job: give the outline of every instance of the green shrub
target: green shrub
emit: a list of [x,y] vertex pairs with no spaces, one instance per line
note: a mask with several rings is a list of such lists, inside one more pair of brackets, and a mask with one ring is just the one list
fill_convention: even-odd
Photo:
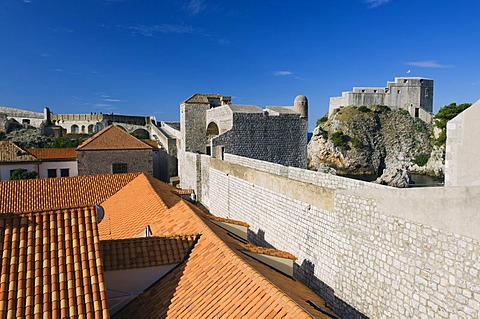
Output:
[[448,121],[452,119],[472,105],[471,103],[465,103],[458,105],[455,103],[451,103],[442,107],[434,117],[434,126],[442,130],[439,135],[434,141],[434,144],[437,146],[445,145],[446,141],[446,126]]
[[440,146],[445,145],[447,136],[446,135],[446,131],[445,129],[441,131],[439,135],[434,141],[434,143],[436,146]]
[[350,138],[349,136],[344,134],[341,130],[334,131],[336,132],[331,133],[329,137],[335,147],[339,147],[349,150],[350,148],[348,144]]
[[45,147],[50,148],[73,148],[77,147],[80,143],[80,141],[78,138],[74,139],[71,139],[67,137],[63,136],[57,138],[52,142],[46,145]]
[[406,116],[410,116],[410,114],[407,110],[403,109],[399,109],[397,112],[402,115]]
[[11,180],[31,179],[35,179],[37,176],[37,172],[33,171],[28,171],[25,169],[16,169],[11,172]]
[[321,124],[326,122],[327,120],[328,122],[328,114],[327,112],[324,116],[317,120],[316,125],[316,126],[320,126]]
[[416,155],[413,161],[416,164],[421,167],[425,165],[428,161],[430,156],[428,154],[422,153],[420,153]]
[[452,119],[460,113],[462,112],[472,105],[471,103],[465,103],[458,105],[455,104],[457,103],[449,103],[451,104],[441,107],[435,117],[437,119],[445,120],[447,121]]
[[361,112],[369,112],[371,111],[369,107],[365,106],[362,106],[358,107],[358,110]]
[[388,112],[391,111],[391,108],[387,106],[383,105],[377,105],[374,110],[376,110],[374,111],[380,113],[384,112]]
[[362,143],[358,138],[354,137],[355,138],[351,139],[351,143],[354,148],[358,149],[363,148],[364,145]]

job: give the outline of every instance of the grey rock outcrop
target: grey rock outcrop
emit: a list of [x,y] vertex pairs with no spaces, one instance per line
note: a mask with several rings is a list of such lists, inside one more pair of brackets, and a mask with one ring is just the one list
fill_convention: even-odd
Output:
[[383,171],[382,175],[374,182],[379,184],[386,185],[399,188],[405,188],[409,187],[409,183],[411,178],[409,173],[407,169],[403,168],[388,168]]
[[405,173],[399,174],[404,170],[409,172],[439,176],[443,176],[443,150],[434,147],[432,141],[432,127],[419,119],[413,118],[405,111],[391,111],[387,107],[377,106],[368,107],[346,107],[339,109],[314,130],[312,138],[307,147],[308,168],[314,170],[323,169],[321,165],[326,165],[336,170],[338,174],[364,175],[369,174],[380,176],[384,174],[384,170],[387,169],[385,177],[394,180],[393,183],[400,185],[404,184],[399,179],[405,179]]

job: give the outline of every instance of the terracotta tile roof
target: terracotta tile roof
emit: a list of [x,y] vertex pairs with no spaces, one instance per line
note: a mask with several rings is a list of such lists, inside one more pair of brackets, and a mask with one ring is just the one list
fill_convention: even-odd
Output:
[[85,141],[77,148],[78,151],[89,150],[114,150],[137,149],[152,149],[152,147],[134,137],[125,131],[113,125],[110,125]]
[[192,246],[195,240],[196,236],[192,236],[151,237],[147,237],[130,239],[114,240],[105,240],[101,241],[101,254],[103,263],[104,271],[149,267],[172,264],[181,262],[184,258],[187,252]]
[[0,141],[0,162],[35,162],[39,160],[34,156],[19,147],[15,144],[9,141]]
[[[151,225],[154,220],[162,215],[162,213],[181,200],[178,196],[173,195],[170,190],[174,188],[142,173],[139,175],[115,194],[107,199],[101,204],[105,211],[105,216],[103,220],[99,225],[99,230],[101,239],[120,239],[136,237],[145,230],[147,226]],[[194,234],[194,232],[175,232],[168,235],[190,234]],[[163,196],[159,196],[155,187],[156,187],[162,192]],[[134,216],[131,212],[135,212]]]
[[104,286],[98,234],[95,219],[95,212],[93,207],[22,214],[0,214],[0,243],[2,250],[0,285],[0,318],[108,318],[106,294]]
[[35,179],[12,181],[0,181],[0,213],[14,213],[84,206],[98,204],[106,200],[139,175],[139,173],[130,173],[126,174],[88,175],[83,176],[43,179]]
[[[305,298],[302,306],[295,302],[280,289],[257,272],[257,267],[271,269],[247,256],[240,258],[242,245],[230,246],[217,236],[217,231],[229,237],[224,230],[205,219],[202,219],[200,210],[186,202],[181,200],[157,217],[157,223],[152,225],[152,232],[158,236],[179,233],[201,233],[199,240],[191,252],[186,262],[181,264],[173,271],[153,285],[116,314],[115,318],[149,317],[156,318],[184,317],[193,318],[234,317],[263,318],[267,317],[312,318],[312,312],[318,318],[330,318],[305,303],[309,299],[314,299],[316,303],[324,305],[324,301],[304,286],[300,286],[306,293],[298,298]],[[295,289],[302,284],[277,272],[275,276],[287,278],[286,289],[291,285]],[[309,307],[308,313],[305,308]]]
[[158,149],[159,147],[158,142],[153,140],[144,139],[140,140],[145,143],[155,149]]
[[77,159],[76,148],[29,148],[28,151],[30,153],[39,159]]
[[288,259],[297,260],[297,257],[290,253],[272,248],[268,248],[257,246],[250,244],[242,244],[242,247],[247,251],[254,253],[262,254],[272,256],[284,258]]

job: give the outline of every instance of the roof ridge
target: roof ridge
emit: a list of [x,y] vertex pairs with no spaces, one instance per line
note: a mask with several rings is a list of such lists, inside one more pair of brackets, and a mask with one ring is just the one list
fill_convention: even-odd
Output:
[[130,242],[146,240],[151,239],[183,239],[194,238],[199,234],[176,234],[174,235],[157,236],[141,237],[126,238],[114,239],[104,239],[100,240],[101,243],[118,242]]
[[32,215],[48,213],[58,213],[64,211],[83,209],[91,209],[95,210],[95,205],[80,205],[82,206],[62,207],[56,207],[49,209],[38,210],[22,212],[14,213],[0,213],[0,218],[14,217],[21,216]]
[[93,141],[93,140],[102,135],[113,127],[115,125],[110,125],[108,126],[102,130],[98,132],[97,133],[90,137],[81,144],[75,148],[78,150],[82,148]]
[[145,179],[146,183],[146,187],[152,192],[153,192],[158,201],[166,210],[171,209],[168,206],[158,193],[152,184],[148,176],[144,173],[140,173],[138,177],[133,180],[132,181],[132,182],[137,179],[137,178],[142,177]]
[[131,135],[126,131],[112,124],[101,130],[78,146],[76,150],[79,151],[88,150],[92,151],[97,150],[120,150],[127,149],[134,150],[147,149],[151,150],[153,147]]

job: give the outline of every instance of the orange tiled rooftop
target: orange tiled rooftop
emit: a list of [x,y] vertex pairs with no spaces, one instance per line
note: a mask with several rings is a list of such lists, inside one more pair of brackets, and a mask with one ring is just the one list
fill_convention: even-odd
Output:
[[137,149],[151,149],[153,147],[139,140],[120,128],[113,125],[110,125],[85,141],[77,147],[77,150],[114,150]]
[[30,148],[26,150],[34,156],[39,159],[59,160],[62,159],[76,159],[77,155],[76,152],[76,148]]
[[[12,181],[0,183],[0,212],[17,214],[4,214],[5,218],[17,218],[25,211],[101,204],[105,214],[98,226],[93,217],[92,208],[77,208],[68,245],[73,248],[64,252],[64,258],[73,264],[73,268],[51,268],[59,264],[60,256],[42,247],[42,263],[34,264],[51,273],[65,273],[60,277],[68,276],[68,270],[73,269],[76,278],[85,278],[92,267],[97,267],[99,290],[103,287],[102,272],[142,271],[136,269],[152,269],[166,265],[173,268],[140,290],[138,295],[130,297],[125,304],[117,303],[117,308],[111,315],[115,318],[168,318],[172,317],[199,318],[223,317],[276,318],[331,318],[308,304],[307,299],[325,307],[324,301],[300,282],[277,271],[244,253],[247,247],[213,222],[204,211],[174,194],[175,188],[144,174],[119,174],[50,179],[46,180]],[[17,311],[17,299],[10,288],[15,277],[10,270],[4,277],[2,268],[2,283],[5,291],[0,300],[6,311]],[[93,300],[93,308],[81,305],[83,293],[69,309],[77,312],[105,314],[105,305],[102,294],[86,298],[88,302]],[[59,223],[58,211],[56,219],[48,222],[47,238],[53,241],[54,229],[61,230],[68,226]],[[16,235],[20,241],[17,245],[9,241],[9,246],[28,248],[33,242],[21,241],[31,235],[28,231],[23,235]],[[59,309],[56,302],[58,298],[56,293],[51,299],[44,299],[43,309]],[[93,290],[86,279],[75,286],[81,292]],[[88,262],[76,262],[75,255],[87,253]],[[41,282],[46,275],[37,273],[33,282]],[[35,299],[35,289],[26,291],[29,298]],[[257,248],[257,252],[272,253],[273,249]],[[5,263],[10,263],[10,254],[4,251]],[[278,257],[293,258],[290,254],[279,252]],[[45,213],[33,212],[28,215],[34,218]],[[47,239],[43,239],[42,245],[51,244]],[[57,285],[46,290],[62,289]],[[105,288],[108,300],[109,286]],[[146,238],[133,238],[139,236],[151,236]],[[5,242],[14,237],[6,237]],[[75,267],[81,267],[78,273]]]

